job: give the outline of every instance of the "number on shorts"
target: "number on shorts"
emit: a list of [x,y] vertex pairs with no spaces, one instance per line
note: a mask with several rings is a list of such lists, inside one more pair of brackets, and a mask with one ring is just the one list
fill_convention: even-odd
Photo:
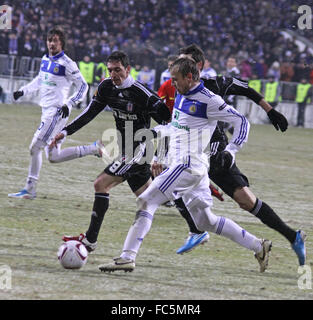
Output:
[[114,162],[109,168],[109,170],[111,173],[115,173],[120,166],[121,164],[121,162],[117,160],[117,161]]

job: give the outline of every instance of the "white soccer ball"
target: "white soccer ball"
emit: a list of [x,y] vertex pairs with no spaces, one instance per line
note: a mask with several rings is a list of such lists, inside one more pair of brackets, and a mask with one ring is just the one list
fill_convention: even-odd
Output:
[[65,269],[78,269],[85,265],[87,261],[88,255],[87,249],[85,247],[81,242],[75,240],[71,240],[64,243],[59,247],[57,255],[60,263]]

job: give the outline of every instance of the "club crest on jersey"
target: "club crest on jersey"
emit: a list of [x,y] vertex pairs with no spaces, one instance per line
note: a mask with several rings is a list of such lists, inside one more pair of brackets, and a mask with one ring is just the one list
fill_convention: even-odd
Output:
[[191,105],[189,108],[189,112],[191,113],[195,113],[197,110],[197,108],[195,104]]
[[55,66],[53,70],[54,75],[55,74],[58,74],[59,70],[59,67],[57,66]]
[[133,110],[133,104],[130,102],[129,101],[126,107],[126,109],[128,112],[132,112]]

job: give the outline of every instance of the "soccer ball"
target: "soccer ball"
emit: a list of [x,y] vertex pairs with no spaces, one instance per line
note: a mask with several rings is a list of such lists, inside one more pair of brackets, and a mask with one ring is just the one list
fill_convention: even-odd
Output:
[[87,250],[84,245],[80,242],[75,240],[71,240],[64,243],[59,247],[57,255],[60,263],[65,269],[79,269],[84,265],[86,264],[88,256],[88,254]]

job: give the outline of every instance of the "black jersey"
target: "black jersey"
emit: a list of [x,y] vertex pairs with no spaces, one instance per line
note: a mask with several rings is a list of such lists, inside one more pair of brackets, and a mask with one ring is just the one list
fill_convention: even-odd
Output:
[[[263,96],[258,93],[253,89],[249,87],[247,82],[240,79],[230,77],[220,76],[209,78],[200,78],[204,82],[204,86],[214,93],[221,96],[224,99],[228,95],[239,95],[247,97],[256,103],[259,104]],[[215,155],[219,151],[223,151],[228,143],[227,136],[224,131],[222,123],[219,121],[214,132],[210,140],[211,156]]]
[[[127,126],[131,126],[131,131],[133,138],[137,131],[141,129],[147,129],[150,127],[151,117],[157,122],[169,121],[171,116],[168,108],[160,99],[157,94],[136,80],[128,87],[120,89],[115,86],[110,78],[107,78],[99,84],[97,91],[88,107],[73,121],[63,129],[66,130],[68,135],[71,135],[89,122],[107,106],[108,106],[112,109],[117,129],[120,133],[118,136],[118,144],[124,152],[126,136],[130,133],[125,131]],[[138,146],[139,142],[134,142],[134,149]],[[119,141],[120,137],[123,141]]]

